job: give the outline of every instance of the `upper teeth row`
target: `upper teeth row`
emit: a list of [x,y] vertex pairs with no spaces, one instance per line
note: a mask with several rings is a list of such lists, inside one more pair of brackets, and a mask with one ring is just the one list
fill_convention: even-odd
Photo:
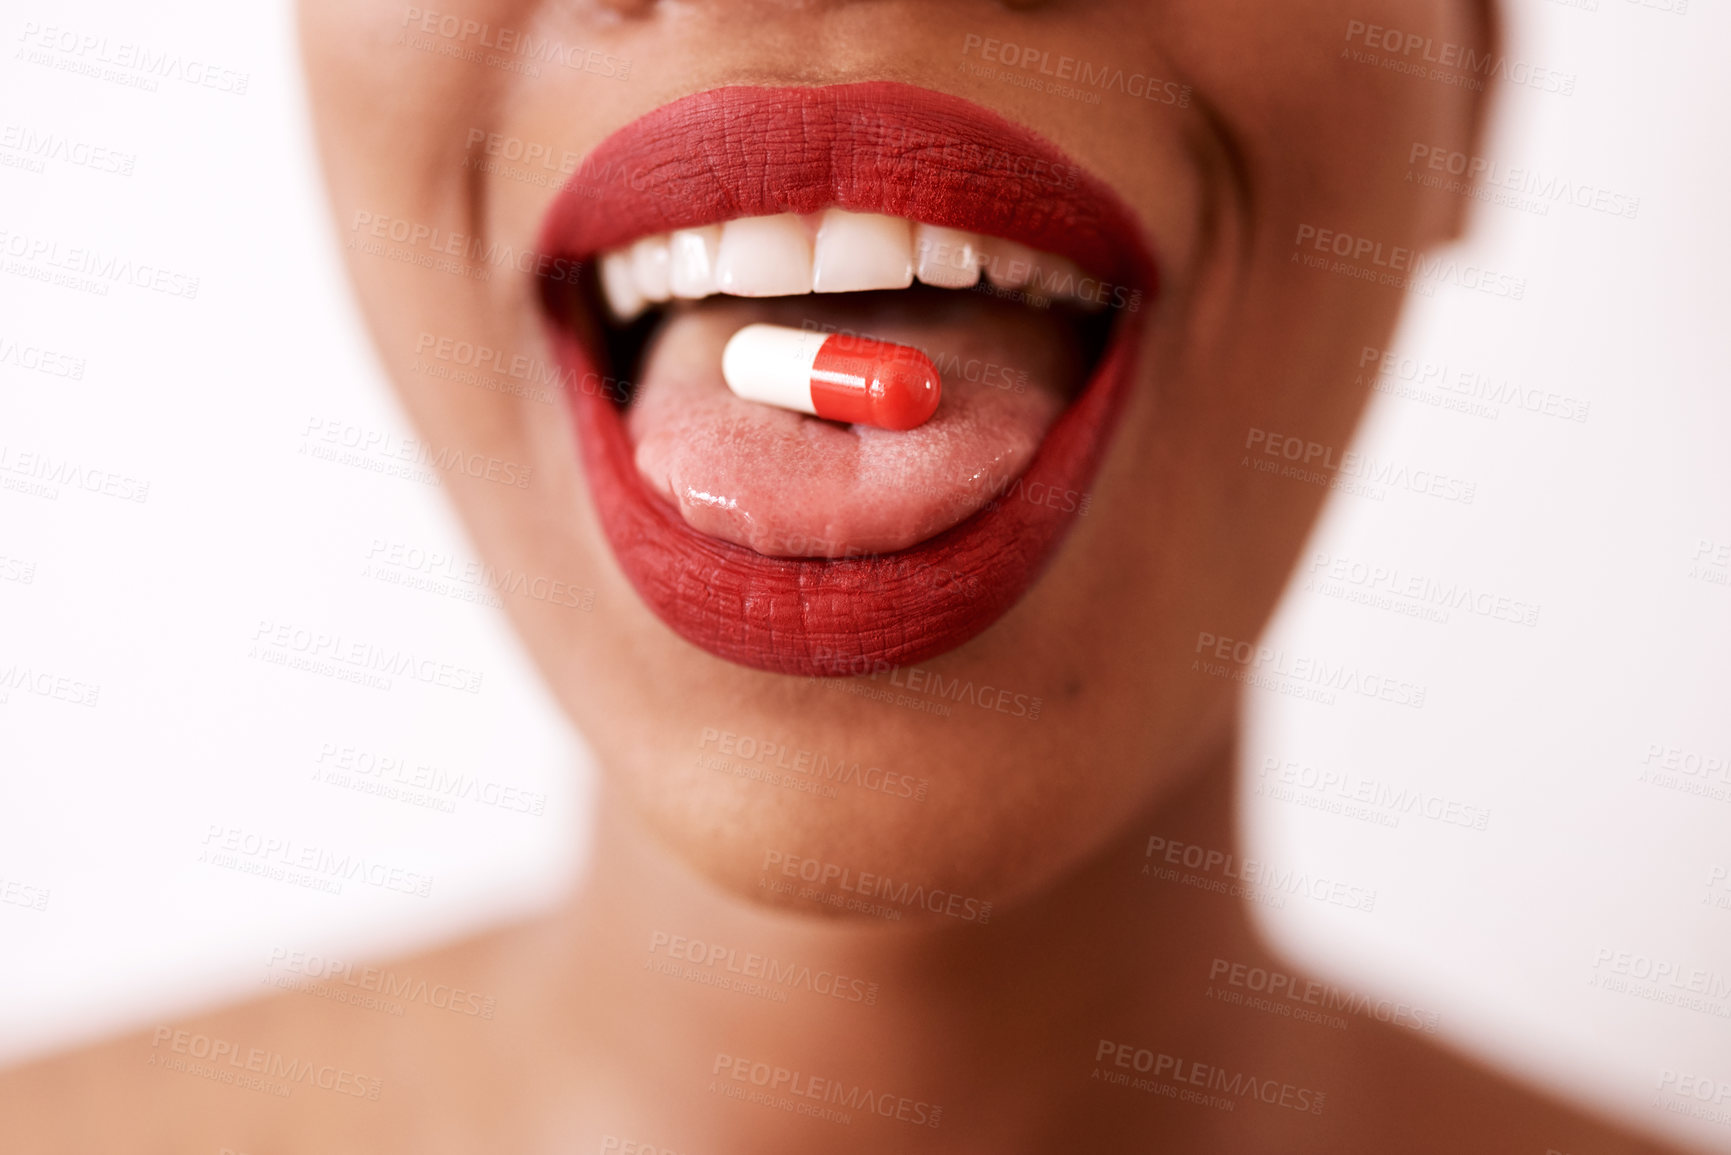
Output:
[[618,319],[628,322],[651,303],[676,298],[695,299],[718,293],[752,297],[907,288],[916,278],[925,284],[949,288],[972,288],[984,274],[989,283],[1001,289],[1027,289],[1031,296],[1088,299],[1080,290],[1081,271],[1068,260],[1007,240],[880,214],[856,213],[833,207],[813,216],[785,214],[734,219],[723,224],[676,230],[644,238],[601,256],[600,280],[609,308]]

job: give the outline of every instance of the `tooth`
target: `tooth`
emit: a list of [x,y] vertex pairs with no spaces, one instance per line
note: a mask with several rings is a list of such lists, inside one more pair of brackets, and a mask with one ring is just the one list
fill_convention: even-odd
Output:
[[669,251],[668,238],[664,235],[641,238],[630,249],[633,273],[639,291],[648,301],[657,302],[668,300],[669,295]]
[[717,292],[716,265],[722,229],[719,225],[677,230],[670,237],[669,285],[673,296],[690,299],[701,298]]
[[722,228],[716,263],[716,285],[719,291],[746,297],[790,295],[810,292],[812,283],[812,252],[807,229],[796,214],[777,215],[730,220]]
[[984,261],[986,277],[993,286],[1002,289],[1014,289],[1024,287],[1031,280],[1040,255],[1037,251],[1019,243],[1001,238],[984,238]]
[[1042,308],[1048,307],[1053,299],[1065,297],[1063,270],[1057,266],[1060,259],[1048,253],[1035,251],[1033,255],[1030,273],[1023,291],[1029,303]]
[[835,207],[825,211],[816,235],[812,287],[814,292],[843,292],[906,288],[912,284],[911,228],[908,220],[879,214],[849,212]]
[[1096,311],[1103,306],[1097,286],[1091,290],[1091,296],[1082,289],[1085,275],[1080,268],[1068,259],[1047,254],[1042,257],[1042,277],[1045,283],[1051,286],[1052,295],[1060,299],[1077,302],[1085,311]]
[[923,283],[939,287],[958,289],[970,288],[977,283],[980,273],[980,238],[973,233],[921,223],[915,227],[914,242],[918,279]]
[[630,250],[617,250],[603,255],[600,266],[600,281],[609,309],[619,321],[629,321],[642,312],[645,303],[637,287]]
[[1034,280],[1036,285],[1042,287],[1049,296],[1059,299],[1076,299],[1079,295],[1077,289],[1082,274],[1079,268],[1069,259],[1048,254],[1039,254]]

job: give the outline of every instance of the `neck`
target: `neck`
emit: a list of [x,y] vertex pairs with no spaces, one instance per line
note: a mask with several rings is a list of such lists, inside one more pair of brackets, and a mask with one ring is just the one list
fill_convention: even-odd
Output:
[[[957,1149],[957,1139],[997,1152],[1044,1147],[1056,1135],[1123,1136],[1154,1124],[1145,1093],[1101,1077],[1138,1072],[1115,1062],[1117,1044],[1214,1063],[1260,1059],[1254,1011],[1223,1012],[1205,996],[1216,961],[1268,966],[1238,899],[1163,875],[1164,848],[1177,843],[1236,856],[1231,750],[1225,749],[1192,781],[1129,824],[1121,836],[1039,898],[993,914],[990,924],[908,928],[790,917],[718,893],[647,836],[613,799],[603,799],[591,874],[565,919],[564,982],[578,984],[585,1035],[605,1090],[597,1100],[602,1131],[653,1145],[718,1152],[820,1146],[829,1151]],[[1178,1126],[1194,1132],[1213,1112],[1187,1111]],[[1150,855],[1150,835],[1166,840]]]

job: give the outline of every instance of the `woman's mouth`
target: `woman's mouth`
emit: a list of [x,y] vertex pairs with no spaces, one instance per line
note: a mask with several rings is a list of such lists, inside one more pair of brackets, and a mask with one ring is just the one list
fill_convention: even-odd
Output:
[[[917,661],[958,646],[991,625],[1035,582],[1071,524],[1088,511],[1088,488],[1130,380],[1154,268],[1129,214],[1103,185],[1034,134],[961,99],[888,81],[815,88],[723,88],[680,99],[622,128],[588,156],[550,209],[541,237],[542,269],[586,268],[583,278],[544,278],[543,305],[575,410],[578,441],[603,528],[626,576],[655,613],[684,638],[719,656],[761,669],[800,675],[857,675]],[[912,345],[941,371],[943,397],[930,421],[902,432],[832,422],[738,398],[722,382],[722,347],[739,328],[760,321]]]

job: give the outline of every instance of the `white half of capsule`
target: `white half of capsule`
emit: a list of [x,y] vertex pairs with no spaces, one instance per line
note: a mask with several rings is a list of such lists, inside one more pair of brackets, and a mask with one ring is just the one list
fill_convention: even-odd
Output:
[[755,322],[737,331],[724,348],[722,367],[724,381],[735,395],[745,399],[816,416],[811,389],[812,372],[820,350],[829,337],[827,333]]

